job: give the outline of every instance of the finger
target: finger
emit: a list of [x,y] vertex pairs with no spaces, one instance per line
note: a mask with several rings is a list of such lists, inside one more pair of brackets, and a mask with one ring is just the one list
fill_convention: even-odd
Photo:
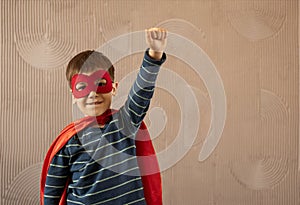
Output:
[[159,39],[162,40],[166,38],[166,31],[167,33],[166,29],[162,28],[158,28],[158,30],[160,33]]
[[147,40],[150,40],[151,35],[150,37],[150,31],[147,29],[145,29],[145,36]]
[[157,33],[154,29],[153,31],[152,29],[151,34],[152,39],[157,39]]
[[156,32],[157,32],[157,39],[161,40],[162,38],[162,32],[159,28]]
[[167,34],[166,30],[163,30],[162,35],[162,39],[161,37],[162,40],[166,39]]

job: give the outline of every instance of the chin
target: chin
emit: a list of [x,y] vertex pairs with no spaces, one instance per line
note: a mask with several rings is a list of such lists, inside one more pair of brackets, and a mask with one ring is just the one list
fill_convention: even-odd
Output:
[[96,112],[92,111],[87,113],[86,112],[86,116],[91,116],[95,117],[103,114],[105,111],[100,111]]

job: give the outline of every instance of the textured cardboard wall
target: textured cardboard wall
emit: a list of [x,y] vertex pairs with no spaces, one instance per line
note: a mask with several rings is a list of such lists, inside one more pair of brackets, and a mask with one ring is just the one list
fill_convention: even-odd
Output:
[[[39,180],[41,165],[47,149],[60,130],[72,120],[72,111],[71,98],[64,75],[66,65],[72,56],[85,49],[97,49],[114,38],[124,34],[140,31],[153,26],[163,26],[174,34],[168,45],[169,52],[173,52],[164,66],[166,71],[160,76],[159,85],[151,106],[150,115],[146,120],[152,133],[157,151],[163,153],[179,138],[184,138],[167,157],[175,157],[183,147],[188,149],[187,155],[179,154],[179,159],[163,172],[164,202],[168,205],[186,204],[217,205],[296,205],[300,203],[299,194],[299,75],[299,39],[298,23],[299,2],[295,0],[232,0],[228,1],[218,0],[163,0],[148,1],[128,0],[124,1],[118,0],[59,1],[49,0],[12,1],[1,0],[1,165],[1,204],[38,204]],[[117,78],[125,89],[121,90],[114,106],[118,107],[129,84],[123,79],[131,79],[129,73],[135,72],[141,61],[142,53],[132,53],[117,61]],[[219,142],[212,138],[216,147],[205,159],[198,155],[203,148],[208,137],[214,137],[215,123],[224,110],[226,114],[225,125]],[[187,125],[198,120],[180,112],[194,110],[200,121],[197,125],[198,130],[193,146],[188,147],[188,142],[194,136]],[[143,48],[143,40],[132,37],[131,41],[117,42],[128,54],[136,47]],[[226,97],[225,109],[217,112],[216,101],[222,92],[219,87],[211,88],[218,83],[217,78],[222,83]],[[216,70],[215,74],[208,64],[193,66],[198,57],[202,63],[210,59]],[[111,48],[109,55],[113,58],[123,53],[116,46]],[[191,57],[186,61],[181,57],[183,53]],[[199,48],[199,53],[189,52]],[[170,163],[162,158],[161,163]],[[179,81],[179,74],[185,81]],[[193,41],[195,48],[188,43]],[[184,128],[182,135],[177,134]]]

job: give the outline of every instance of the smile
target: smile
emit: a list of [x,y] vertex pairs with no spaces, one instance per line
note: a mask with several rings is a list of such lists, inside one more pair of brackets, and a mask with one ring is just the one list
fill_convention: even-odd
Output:
[[86,103],[86,105],[97,105],[103,103],[101,102],[93,102],[89,103]]

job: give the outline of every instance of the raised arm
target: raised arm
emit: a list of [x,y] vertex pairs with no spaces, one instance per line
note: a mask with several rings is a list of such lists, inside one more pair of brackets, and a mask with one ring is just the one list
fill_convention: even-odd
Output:
[[130,91],[126,102],[123,111],[125,112],[124,116],[127,122],[137,128],[140,124],[144,118],[149,107],[151,98],[152,98],[158,73],[161,65],[163,64],[166,59],[166,55],[164,54],[164,50],[166,46],[167,37],[167,33],[165,29],[157,28],[152,28],[145,31],[146,37],[146,41],[149,47],[146,51],[144,56],[143,61],[136,79]]

